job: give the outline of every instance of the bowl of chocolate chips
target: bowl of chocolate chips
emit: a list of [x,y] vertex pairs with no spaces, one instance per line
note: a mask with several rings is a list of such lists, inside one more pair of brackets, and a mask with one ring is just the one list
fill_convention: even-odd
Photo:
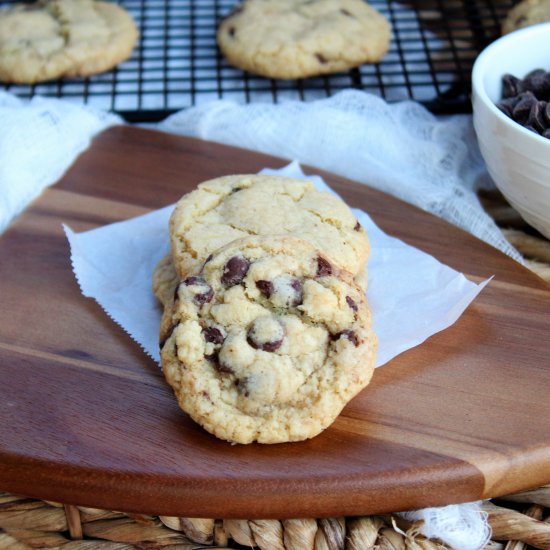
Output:
[[508,201],[530,225],[550,239],[550,23],[543,23],[515,31],[503,36],[492,43],[481,52],[475,61],[472,74],[472,90],[473,122],[480,149],[490,175],[499,189]]

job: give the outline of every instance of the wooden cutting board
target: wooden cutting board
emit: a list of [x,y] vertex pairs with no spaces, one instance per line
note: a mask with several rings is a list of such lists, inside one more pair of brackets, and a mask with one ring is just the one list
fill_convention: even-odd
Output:
[[201,181],[224,174],[254,172],[265,166],[280,167],[287,161],[221,145],[128,127],[115,127],[99,136],[56,186],[43,193],[0,239],[0,490],[72,504],[155,514],[225,518],[272,518],[338,516],[403,510],[496,496],[550,482],[550,288],[536,276],[496,250],[439,219],[374,190],[315,169],[352,205],[366,209],[384,230],[428,252],[477,281],[494,275],[494,279],[454,325],[377,370],[369,387],[353,400],[330,429],[308,442],[267,446],[231,446],[205,432],[182,413],[158,368],[94,301],[82,297],[70,267],[68,244],[60,225],[65,222],[78,232],[171,204]]

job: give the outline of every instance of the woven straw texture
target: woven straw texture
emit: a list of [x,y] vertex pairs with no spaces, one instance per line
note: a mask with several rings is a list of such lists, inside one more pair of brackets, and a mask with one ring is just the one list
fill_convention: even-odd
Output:
[[511,207],[497,190],[479,192],[479,197],[482,204],[487,213],[493,218],[502,231],[507,240],[517,249],[524,258],[526,266],[550,284],[550,241],[528,226],[515,209]]
[[[136,515],[52,503],[3,493],[0,497],[0,549],[25,550],[36,548],[75,550],[119,550],[142,549],[189,550],[203,548],[258,548],[262,550],[443,550],[449,548],[440,541],[426,538],[419,534],[420,522],[408,522],[398,516],[390,515],[348,518],[277,520],[218,520]],[[500,501],[483,503],[492,532],[491,540],[485,548],[495,550],[550,549],[550,485],[535,490],[510,496]]]

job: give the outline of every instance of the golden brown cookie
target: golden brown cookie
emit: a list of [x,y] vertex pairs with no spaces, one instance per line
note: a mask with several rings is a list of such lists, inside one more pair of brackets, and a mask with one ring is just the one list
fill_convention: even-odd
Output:
[[18,4],[0,11],[0,80],[5,82],[22,83],[34,83],[62,77],[87,76],[108,70],[129,57],[138,38],[138,32],[131,16],[121,7],[113,3],[94,0],[45,0],[32,4]]
[[339,266],[357,276],[362,277],[370,250],[368,237],[348,206],[339,198],[329,193],[317,191],[311,181],[271,175],[233,175],[218,178],[201,183],[198,188],[180,199],[170,219],[170,230],[171,252],[176,271],[181,279],[196,272],[212,252],[234,240],[252,235],[293,235],[308,241],[330,258]]
[[175,394],[182,409],[204,428],[218,437],[235,443],[297,441],[313,437],[330,425],[349,401],[368,384],[373,373],[377,342],[371,327],[371,316],[362,290],[355,284],[354,279],[306,241],[290,237],[261,236],[238,239],[214,253],[199,272],[184,279],[177,289],[170,334],[161,350],[164,373]]
[[270,78],[293,79],[344,71],[362,64],[377,62],[388,52],[390,40],[390,26],[386,18],[363,0],[246,0],[221,22],[217,35],[218,45],[229,63],[244,70]]

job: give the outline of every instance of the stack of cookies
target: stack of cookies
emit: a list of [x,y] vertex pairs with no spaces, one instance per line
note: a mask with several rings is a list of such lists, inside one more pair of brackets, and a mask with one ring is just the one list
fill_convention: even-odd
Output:
[[317,191],[311,182],[278,176],[243,175],[223,177],[203,183],[179,200],[170,220],[171,254],[158,263],[152,287],[165,308],[160,333],[163,371],[183,410],[208,431],[222,439],[236,443],[273,443],[303,440],[315,436],[331,424],[345,406],[370,380],[374,367],[377,343],[364,293],[369,245],[367,235],[347,206],[334,195]]

